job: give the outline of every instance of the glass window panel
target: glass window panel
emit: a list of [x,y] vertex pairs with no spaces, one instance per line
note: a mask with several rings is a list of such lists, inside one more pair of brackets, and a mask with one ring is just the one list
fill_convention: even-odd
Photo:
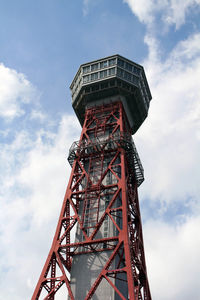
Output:
[[112,68],[108,70],[108,74],[110,75],[114,75],[115,73],[115,68]]
[[107,76],[107,70],[103,70],[105,71],[101,71],[100,74],[100,78],[103,78]]
[[87,66],[83,67],[83,72],[84,74],[90,72],[90,66]]
[[92,64],[91,67],[91,71],[94,71],[98,69],[98,63],[94,64]]
[[131,80],[131,74],[129,73],[127,73],[127,78],[130,82]]
[[98,72],[94,73],[95,80],[99,79],[98,78]]
[[85,75],[87,76],[83,76],[83,83],[85,83],[89,81],[89,75]]
[[134,73],[137,73],[135,74],[140,75],[140,69],[134,66]]
[[117,70],[117,74],[119,77],[123,77],[123,70],[122,70],[118,68]]
[[91,80],[97,80],[98,78],[98,72],[91,74]]
[[115,59],[111,59],[108,61],[109,65],[110,66],[114,65],[116,63],[116,59],[114,58]]
[[130,63],[126,62],[126,69],[132,72],[132,65]]
[[134,83],[137,84],[138,84],[138,79],[135,75],[134,77]]
[[108,62],[106,61],[104,61],[100,63],[100,68],[104,68],[108,66]]
[[124,67],[124,61],[123,61],[120,59],[118,59],[118,64],[120,67]]

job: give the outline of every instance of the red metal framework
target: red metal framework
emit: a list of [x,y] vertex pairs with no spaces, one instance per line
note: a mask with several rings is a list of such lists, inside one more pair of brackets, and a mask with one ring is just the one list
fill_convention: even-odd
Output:
[[[32,300],[41,299],[56,299],[57,291],[65,285],[68,291],[68,299],[103,299],[102,289],[109,285],[109,290],[113,292],[113,299],[151,300],[146,270],[142,233],[142,229],[137,190],[138,185],[143,181],[142,168],[135,148],[132,139],[128,122],[121,102],[111,103],[111,104],[88,108],[86,112],[84,124],[79,142],[75,142],[70,149],[69,161],[72,166],[72,170],[65,196],[52,246],[33,295]],[[85,288],[77,293],[74,285],[81,285],[82,278],[77,273],[77,261],[80,265],[87,257],[87,267],[83,265],[78,267],[84,269],[86,280]],[[96,256],[104,262],[92,276],[92,269]],[[76,284],[72,283],[77,274]]]

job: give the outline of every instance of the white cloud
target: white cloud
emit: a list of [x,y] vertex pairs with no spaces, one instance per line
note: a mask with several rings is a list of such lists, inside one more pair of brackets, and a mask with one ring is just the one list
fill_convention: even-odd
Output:
[[196,299],[199,292],[199,275],[200,269],[198,261],[200,242],[199,230],[200,222],[200,217],[196,217],[194,218],[188,218],[185,223],[177,226],[171,225],[160,220],[155,220],[157,221],[150,220],[146,223],[144,228],[145,232],[145,249],[148,266],[148,275],[151,287],[152,299],[159,300],[164,300],[181,299],[185,300],[190,299]]
[[189,11],[193,8],[200,6],[200,0],[183,0],[185,1],[177,0],[139,0],[124,0],[124,2],[128,4],[133,13],[137,16],[139,20],[147,25],[149,29],[152,29],[152,26],[157,17],[161,15],[161,19],[163,22],[163,27],[173,25],[178,29],[185,23],[186,16]]
[[35,89],[31,84],[26,78],[24,74],[16,72],[15,70],[6,67],[2,64],[0,64],[0,116],[7,120],[11,120],[16,117],[24,114],[24,110],[23,106],[31,101],[31,100],[35,94]]
[[33,109],[30,116],[30,119],[37,120],[41,122],[46,121],[44,120],[48,117],[40,110]]
[[185,1],[177,0],[171,0],[168,7],[167,5],[166,8],[165,6],[166,12],[163,12],[163,22],[167,22],[170,25],[175,25],[176,29],[179,29],[185,22],[186,16],[188,12],[189,12],[191,8],[194,8],[200,5],[200,1],[198,0],[183,0]]
[[[195,298],[200,292],[198,281],[200,270],[198,262],[198,251],[200,244],[198,229],[200,225],[200,207],[199,203],[200,193],[199,179],[200,175],[200,136],[199,132],[200,124],[200,93],[199,89],[200,67],[200,34],[193,34],[183,41],[179,42],[169,55],[165,61],[161,60],[159,51],[160,47],[159,41],[153,36],[146,36],[145,41],[149,48],[149,55],[143,63],[153,97],[150,107],[149,116],[136,135],[136,144],[144,167],[146,180],[140,188],[140,199],[144,205],[148,205],[151,210],[146,218],[144,229],[145,239],[145,250],[152,294],[152,298],[156,300],[169,300]],[[149,219],[149,214],[153,216],[154,220]],[[163,221],[165,217],[167,221]],[[168,287],[166,290],[166,282]]]
[[[1,136],[0,143],[0,180],[1,184],[0,195],[1,208],[0,213],[0,253],[0,277],[4,279],[0,283],[0,299],[14,300],[30,299],[51,243],[66,188],[67,179],[71,170],[67,160],[68,149],[71,144],[79,136],[80,126],[76,118],[65,114],[57,123],[48,116],[41,112],[38,100],[39,96],[35,89],[25,76],[12,69],[7,68],[1,63],[0,68],[0,117],[4,120],[12,120],[20,115],[24,117],[18,122],[3,122],[3,128],[0,132]],[[32,101],[34,95],[34,103]]]
[[49,221],[55,213],[55,210],[60,208],[57,204],[56,200],[62,200],[66,186],[66,179],[71,171],[71,168],[68,163],[67,158],[68,150],[74,139],[78,139],[77,132],[79,132],[80,127],[76,117],[68,116],[63,116],[59,126],[58,132],[55,134],[49,131],[40,130],[37,134],[37,138],[32,148],[27,155],[26,161],[24,167],[20,170],[18,179],[20,183],[28,187],[30,191],[29,201],[34,212],[34,221],[40,223]]
[[199,102],[200,96],[199,86],[200,70],[200,34],[195,34],[184,41],[179,43],[165,62],[161,62],[156,54],[158,45],[149,38],[145,40],[150,48],[150,56],[144,63],[149,83],[153,97],[150,108],[149,116],[137,134],[138,146],[142,148],[140,152],[143,158],[143,162],[146,172],[146,181],[141,189],[144,196],[153,201],[159,201],[170,204],[177,202],[189,201],[188,198],[194,203],[199,199],[200,193],[200,188],[198,182],[200,175],[199,165],[200,161],[199,153],[200,153],[199,133],[200,123],[200,106]]
[[179,61],[182,61],[183,64],[191,61],[189,60],[192,59],[191,63],[194,64],[195,60],[195,59],[199,60],[200,52],[200,34],[198,33],[197,33],[189,36],[186,40],[180,41],[180,42],[175,48],[172,52],[172,53],[170,57],[176,64],[177,59],[179,63]]
[[152,299],[158,300],[195,299],[200,292],[199,281],[200,267],[198,261],[200,242],[198,231],[200,224],[200,207],[199,203],[200,193],[199,179],[200,175],[200,135],[199,131],[200,125],[200,93],[199,89],[200,67],[200,34],[194,33],[184,40],[180,40],[164,60],[161,53],[162,46],[156,36],[159,28],[160,32],[164,32],[170,26],[174,25],[177,30],[187,22],[187,16],[193,8],[199,10],[200,1],[192,0],[180,1],[176,0],[164,1],[150,1],[124,0],[141,22],[147,25],[147,33],[144,39],[150,53],[143,63],[153,98],[150,107],[149,116],[136,135],[135,140],[144,167],[146,180],[140,188],[140,197],[146,214],[144,228],[145,251],[152,295]]
[[83,0],[83,15],[86,16],[88,14],[89,10],[89,5],[91,0]]
[[[34,134],[30,131],[21,130],[17,132],[13,140],[8,144],[1,145],[0,158],[3,163],[1,166],[1,179],[2,183],[0,197],[1,204],[0,217],[1,220],[0,229],[1,258],[0,256],[1,276],[5,279],[0,282],[1,293],[0,299],[14,300],[30,299],[49,250],[51,241],[53,236],[67,185],[67,180],[70,173],[71,169],[67,161],[68,150],[72,142],[79,136],[80,128],[76,117],[63,115],[56,129],[51,127],[46,129],[42,128]],[[46,123],[53,123],[47,118]],[[10,281],[15,283],[11,288]]]
[[[138,17],[141,22],[148,23],[152,23],[154,19],[153,13],[155,12],[157,6],[154,0],[149,0],[145,1],[145,0],[140,1],[138,0],[134,1],[130,0],[123,0],[124,2],[128,4],[134,14]],[[166,2],[164,1],[163,1],[164,3]],[[160,2],[161,4],[161,1]]]

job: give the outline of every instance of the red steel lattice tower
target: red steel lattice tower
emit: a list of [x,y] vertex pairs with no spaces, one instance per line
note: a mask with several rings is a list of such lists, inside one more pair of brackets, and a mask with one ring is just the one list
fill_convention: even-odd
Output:
[[135,146],[132,137],[147,116],[151,95],[145,75],[143,67],[118,55],[113,56],[82,65],[81,65],[71,85],[72,95],[72,105],[82,126],[82,133],[79,141],[73,143],[69,151],[68,161],[72,165],[72,170],[62,207],[54,239],[50,251],[33,295],[32,300],[43,299],[55,300],[58,294],[64,285],[67,292],[58,299],[82,300],[91,299],[126,300],[151,300],[145,261],[141,221],[137,189],[144,179],[142,166]]

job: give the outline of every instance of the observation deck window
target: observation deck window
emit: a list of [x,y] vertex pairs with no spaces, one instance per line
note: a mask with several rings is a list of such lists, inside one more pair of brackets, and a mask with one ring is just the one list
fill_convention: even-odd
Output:
[[108,61],[106,60],[107,61],[100,62],[100,68],[106,68],[108,65]]
[[109,70],[108,68],[108,73],[110,76],[115,75],[115,68],[110,68]]
[[98,72],[94,73],[93,74],[92,72],[91,77],[92,82],[93,80],[97,80],[98,78]]
[[118,68],[117,70],[117,74],[119,77],[123,77],[123,75],[124,71],[122,69]]
[[87,76],[83,76],[83,83],[85,83],[89,82],[89,75],[85,75]]
[[132,65],[130,63],[126,62],[125,67],[127,70],[132,72]]
[[133,76],[129,73],[125,71],[124,74],[124,78],[129,81],[131,81],[132,77]]
[[83,74],[87,74],[86,73],[90,72],[90,66],[86,66],[84,67],[83,68]]
[[139,84],[139,78],[133,75],[132,80],[133,83],[137,85]]
[[118,59],[118,66],[123,67],[124,67],[124,61],[120,59]]
[[98,69],[98,63],[94,63],[96,64],[92,64],[91,67],[91,71],[94,71]]
[[107,70],[103,70],[105,71],[100,71],[100,78],[104,78],[107,77]]
[[108,62],[110,67],[111,66],[112,66],[116,64],[116,58],[112,59],[111,58]]
[[133,68],[133,72],[138,75],[140,75],[140,69],[134,66]]

